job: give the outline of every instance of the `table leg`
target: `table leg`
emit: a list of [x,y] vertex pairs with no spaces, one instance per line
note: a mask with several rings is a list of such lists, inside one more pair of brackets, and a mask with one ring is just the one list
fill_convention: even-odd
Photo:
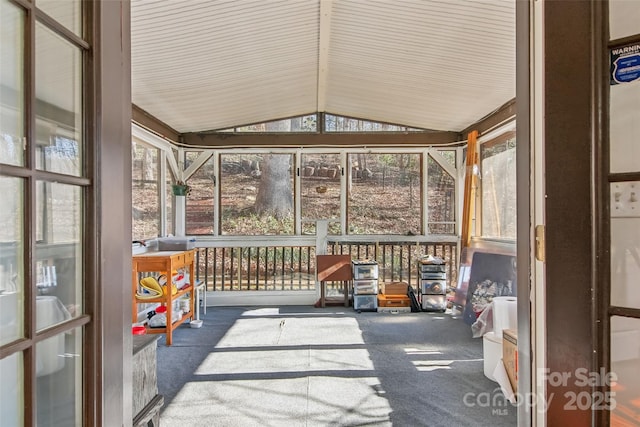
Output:
[[345,281],[343,282],[344,294],[344,305],[345,307],[349,307],[349,281]]

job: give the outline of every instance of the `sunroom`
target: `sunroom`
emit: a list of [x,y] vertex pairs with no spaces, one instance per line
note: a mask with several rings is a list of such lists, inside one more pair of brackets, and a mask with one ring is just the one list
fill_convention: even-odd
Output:
[[[635,2],[447,1],[152,1],[94,1],[1,0],[0,183],[3,192],[0,273],[0,359],[3,387],[0,411],[8,424],[35,425],[49,418],[54,407],[78,425],[127,425],[135,415],[131,402],[131,324],[145,319],[154,307],[136,300],[133,290],[145,275],[132,274],[132,261],[165,243],[193,245],[197,304],[214,310],[223,306],[316,305],[319,301],[354,304],[352,283],[318,281],[318,257],[331,254],[378,263],[381,282],[418,284],[418,261],[428,254],[446,260],[447,308],[459,310],[478,255],[517,257],[518,299],[520,386],[548,403],[547,412],[518,406],[520,424],[608,425],[637,416],[638,304],[636,281],[638,261],[637,216],[616,210],[617,197],[637,203],[629,189],[639,181],[637,133],[638,86],[633,62],[623,82],[614,64],[622,57],[637,58],[639,10]],[[574,374],[578,370],[623,372],[617,384],[552,383],[545,374]],[[618,408],[585,406],[564,411],[572,396],[594,396],[591,392],[618,393]],[[64,383],[69,394],[56,393]],[[59,352],[47,351],[54,341]]]
[[[354,259],[375,259],[380,265],[380,280],[389,282],[402,281],[418,287],[417,261],[429,254],[446,260],[450,290],[455,290],[459,259],[459,237],[463,215],[466,142],[453,132],[445,134],[321,113],[207,134],[207,138],[225,141],[236,136],[255,143],[250,147],[175,145],[137,125],[133,126],[132,170],[133,228],[134,254],[153,248],[163,236],[180,237],[198,248],[197,274],[207,290],[207,305],[252,304],[314,304],[319,296],[315,262],[316,254],[352,254]],[[484,208],[483,223],[484,234],[506,246],[513,245],[515,238],[515,124],[512,119],[480,137],[481,162],[475,165],[476,188],[486,178],[490,188],[478,193],[478,200]],[[322,145],[266,148],[261,141],[286,137],[303,144],[310,138],[324,137]],[[368,146],[329,144],[334,137],[370,140]],[[430,146],[394,142],[408,139],[428,141],[446,138],[444,143]],[[183,194],[177,183],[186,184],[188,191]],[[325,130],[317,131],[317,122],[325,123]],[[344,289],[335,289],[329,283],[329,290],[342,294]],[[281,129],[292,129],[288,135]]]
[[[315,267],[316,254],[351,254],[354,259],[372,259],[380,262],[381,279],[417,285],[417,260],[429,254],[447,260],[449,289],[456,289],[464,217],[468,247],[472,236],[486,236],[515,252],[515,21],[513,3],[485,5],[486,21],[464,27],[476,5],[451,4],[448,12],[433,4],[423,4],[421,13],[390,3],[362,7],[351,3],[305,2],[299,4],[212,6],[174,13],[177,6],[132,4],[133,193],[132,239],[153,246],[156,238],[172,235],[192,240],[198,250],[198,278],[206,284],[208,305],[288,303],[314,304],[320,296]],[[211,35],[205,29],[209,18],[234,25]],[[450,49],[438,40],[450,38],[469,40],[464,48]],[[483,159],[466,159],[469,135],[478,140],[473,148]],[[174,195],[172,186],[179,183],[190,187],[187,196]],[[328,284],[328,293],[344,294],[343,284]],[[474,177],[465,202],[465,176]],[[173,37],[157,37],[158,26]],[[473,67],[454,67],[463,61],[475,63]],[[149,249],[134,243],[134,253]],[[179,49],[188,45],[189,56]],[[450,11],[452,20],[441,20]]]

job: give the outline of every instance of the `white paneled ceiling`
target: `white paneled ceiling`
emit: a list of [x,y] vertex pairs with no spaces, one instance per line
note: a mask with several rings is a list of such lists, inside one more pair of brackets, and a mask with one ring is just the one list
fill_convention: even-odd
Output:
[[193,132],[220,129],[320,111],[435,130],[460,131],[515,97],[515,0],[227,0],[132,0],[132,91],[133,103],[180,132]]

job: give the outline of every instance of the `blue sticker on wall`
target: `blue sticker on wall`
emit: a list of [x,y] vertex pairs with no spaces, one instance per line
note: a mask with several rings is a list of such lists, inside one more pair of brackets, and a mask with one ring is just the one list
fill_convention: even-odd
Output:
[[631,82],[636,80],[640,80],[640,43],[635,43],[623,47],[611,49],[610,54],[611,85]]

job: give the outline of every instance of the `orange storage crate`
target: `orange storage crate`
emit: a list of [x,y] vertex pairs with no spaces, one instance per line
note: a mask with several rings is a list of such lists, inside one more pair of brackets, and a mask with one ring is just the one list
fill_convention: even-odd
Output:
[[378,307],[410,307],[410,300],[407,296],[397,295],[390,295],[378,294]]

